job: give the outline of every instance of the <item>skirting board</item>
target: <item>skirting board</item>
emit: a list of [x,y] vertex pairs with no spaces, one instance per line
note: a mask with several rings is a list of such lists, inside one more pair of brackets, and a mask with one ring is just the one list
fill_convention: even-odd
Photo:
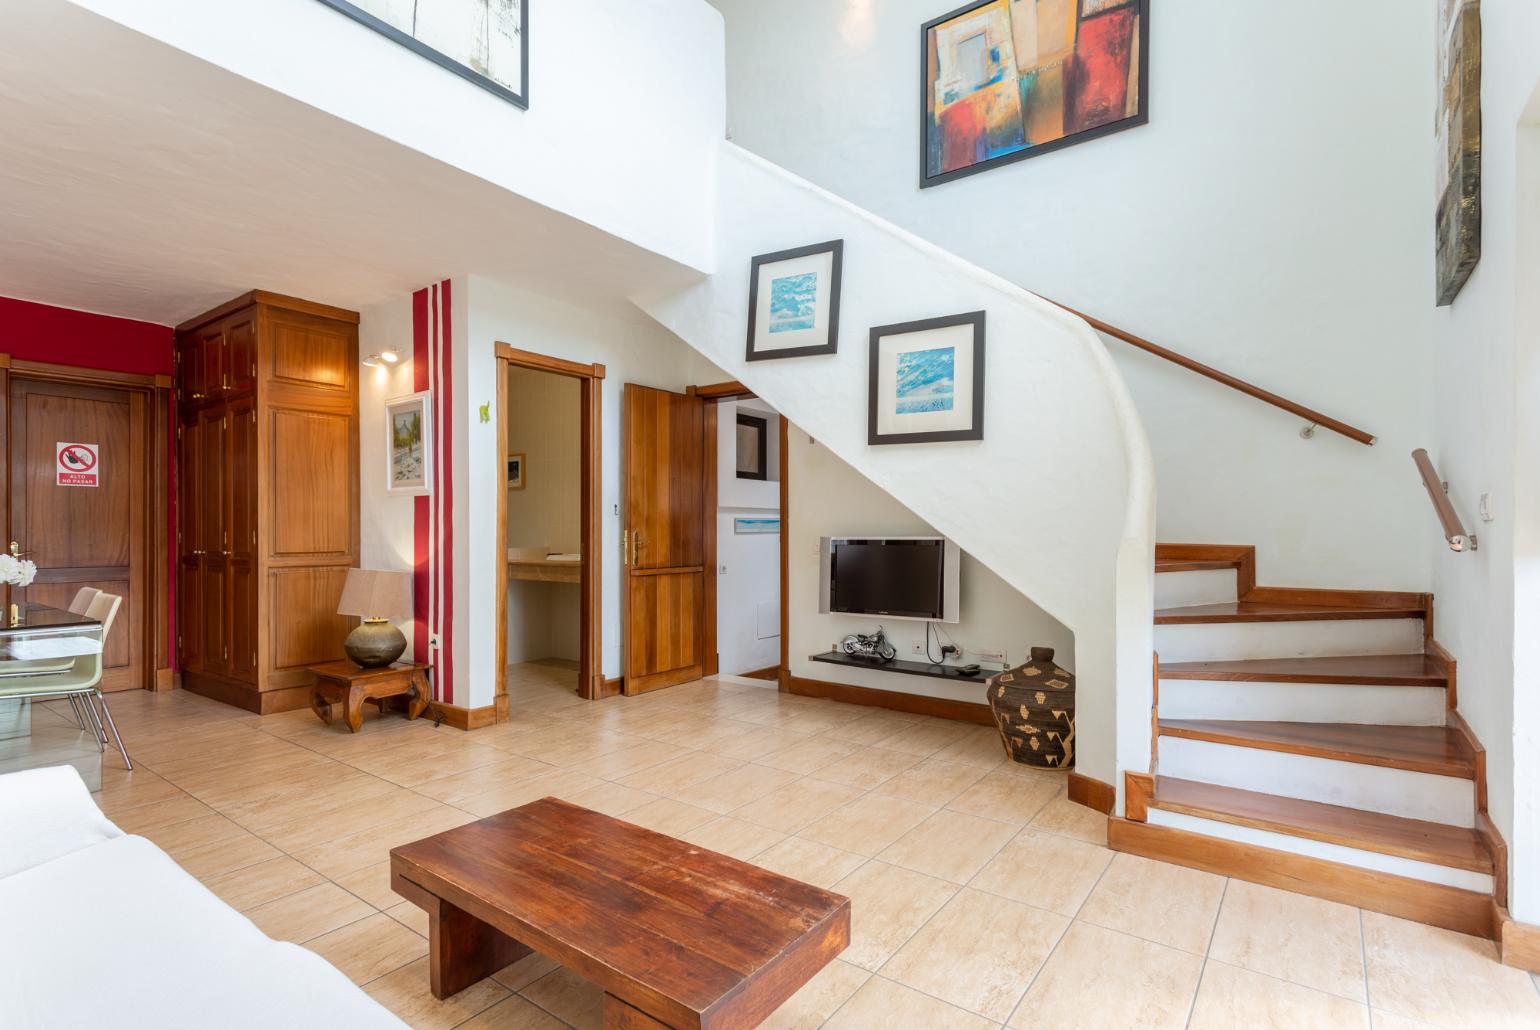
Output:
[[498,721],[498,707],[494,705],[472,709],[438,702],[431,702],[429,706],[432,716],[441,718],[444,725],[463,730],[474,730],[493,725]]
[[1505,907],[1493,904],[1493,918],[1501,959],[1504,964],[1540,974],[1540,927],[1513,920]]
[[1112,785],[1072,771],[1068,778],[1068,800],[1086,806],[1105,815],[1111,815],[1116,805],[1116,791]]
[[598,696],[602,699],[620,695],[623,692],[624,684],[624,677],[619,677],[612,679],[604,679]]
[[750,671],[738,674],[743,677],[771,681],[778,681],[780,669],[778,665]]
[[992,711],[988,705],[855,686],[794,676],[788,676],[787,691],[797,695],[824,698],[847,703],[870,706],[990,726],[995,725]]
[[1375,911],[1488,939],[1495,937],[1492,899],[1488,895],[1313,858],[1146,823],[1133,822],[1115,816],[1108,819],[1108,847],[1120,851]]

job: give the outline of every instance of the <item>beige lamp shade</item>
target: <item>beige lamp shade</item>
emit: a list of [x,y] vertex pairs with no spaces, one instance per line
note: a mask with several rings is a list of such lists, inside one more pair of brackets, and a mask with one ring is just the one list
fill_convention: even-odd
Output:
[[414,615],[412,595],[412,574],[408,572],[356,569],[349,569],[337,611],[341,615],[390,619],[405,618]]

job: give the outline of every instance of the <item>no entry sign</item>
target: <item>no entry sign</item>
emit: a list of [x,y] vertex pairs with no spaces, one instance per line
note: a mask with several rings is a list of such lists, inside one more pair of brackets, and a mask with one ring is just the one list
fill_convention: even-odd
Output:
[[56,482],[57,486],[82,487],[97,487],[99,483],[99,445],[93,444],[59,442],[56,446]]

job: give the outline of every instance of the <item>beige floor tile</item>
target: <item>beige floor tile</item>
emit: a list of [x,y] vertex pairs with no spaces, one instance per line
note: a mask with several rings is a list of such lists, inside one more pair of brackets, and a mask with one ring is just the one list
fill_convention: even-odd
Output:
[[867,747],[819,769],[815,773],[816,778],[842,784],[864,790],[874,788],[922,761],[922,757],[909,752],[890,750],[879,747]]
[[537,953],[532,953],[492,974],[497,981],[512,990],[517,991],[539,979],[558,967],[558,963]]
[[680,746],[649,740],[642,740],[630,747],[597,758],[585,765],[583,771],[606,780],[617,780],[656,766],[686,754],[688,749]]
[[171,782],[141,766],[131,772],[107,766],[102,769],[101,789],[92,795],[98,804],[110,818],[144,804],[149,804],[184,795],[183,791]]
[[1226,881],[1221,876],[1125,854],[1117,854],[1078,914],[1081,920],[1197,954],[1206,953]]
[[335,877],[332,881],[380,911],[393,907],[404,899],[392,889],[390,863],[387,859]]
[[1015,836],[968,884],[973,888],[1006,897],[1070,917],[1076,914],[1114,857],[1109,849],[1028,829]]
[[870,745],[897,732],[908,725],[921,720],[921,716],[884,710],[874,710],[864,715],[847,720],[826,730],[824,735],[865,745]]
[[1040,813],[1064,788],[1064,777],[1053,774],[1025,774],[1006,769],[990,772],[947,804],[948,808],[1006,822],[1018,826],[1025,825]]
[[867,861],[865,857],[794,837],[789,837],[755,856],[752,861],[756,865],[815,886],[828,889]]
[[119,813],[111,820],[126,833],[147,836],[185,822],[217,814],[214,810],[190,795],[179,795],[160,801],[143,805]]
[[876,788],[876,792],[891,796],[900,797],[937,807],[947,804],[974,784],[985,774],[978,766],[949,762],[931,757],[884,782]]
[[940,810],[929,817],[877,855],[881,860],[959,884],[965,884],[984,867],[1017,832],[1008,824],[948,810]]
[[566,1024],[523,998],[514,996],[500,1002],[466,1022],[460,1024],[460,1030],[564,1030]]
[[860,854],[874,856],[930,816],[935,811],[931,807],[903,799],[868,793],[798,832],[802,838]]
[[426,912],[413,903],[406,901],[400,901],[395,905],[382,911],[386,915],[426,940],[429,936],[429,924]]
[[384,794],[356,800],[340,795],[327,799],[330,809],[307,811],[282,824],[259,829],[252,827],[264,839],[291,854],[348,837],[397,820],[408,818],[443,807],[440,803],[404,788],[397,787]]
[[293,857],[330,878],[366,867],[387,859],[391,848],[425,838],[475,820],[476,816],[449,806],[437,806],[432,809],[384,824],[350,836],[292,852]]
[[719,817],[715,812],[668,798],[660,798],[626,813],[625,821],[671,836],[678,837]]
[[807,739],[791,746],[760,757],[755,760],[757,764],[788,771],[798,775],[808,774],[842,759],[862,749],[861,745],[824,736]]
[[246,914],[258,928],[274,939],[302,943],[374,914],[376,910],[333,883],[328,882],[248,910]]
[[1185,1026],[1203,966],[1202,957],[1078,921],[1070,926],[1010,1018],[1009,1026],[1022,1030],[1079,1025],[1093,1012],[1097,1027],[1179,1030]]
[[433,998],[429,984],[428,960],[423,958],[382,977],[365,986],[364,990],[415,1030],[449,1030],[510,996],[510,991],[490,978],[484,979],[444,1001]]
[[836,959],[825,967],[760,1025],[761,1030],[816,1030],[864,984],[871,974],[861,968]]
[[422,958],[427,952],[427,941],[388,916],[376,913],[308,941],[305,946],[335,966],[355,983],[362,985]]
[[1231,879],[1226,890],[1208,955],[1215,960],[1360,1002],[1366,1001],[1364,964],[1359,912],[1355,907]]
[[795,833],[826,815],[861,796],[860,789],[813,778],[805,778],[778,788],[760,799],[744,806],[733,813],[735,817],[745,819],[785,833]]
[[626,777],[620,780],[623,785],[657,794],[671,794],[693,785],[738,769],[744,765],[742,761],[702,752],[689,752],[679,757]]
[[547,796],[559,796],[588,790],[601,782],[598,778],[580,770],[566,770],[553,768],[548,772],[543,772],[511,781],[457,801],[454,806],[481,817],[487,816],[518,807]]
[[724,814],[751,803],[796,780],[798,774],[775,768],[756,765],[747,765],[675,792],[670,795],[678,800]]
[[569,1025],[584,1030],[598,1030],[602,1025],[603,990],[566,968],[557,968],[519,991],[522,996]]
[[732,723],[731,732],[721,733],[714,732],[692,742],[691,746],[716,754],[747,761],[756,761],[765,756],[810,739],[810,735],[804,732],[776,726],[764,726],[732,720],[724,720]]
[[208,844],[167,851],[188,873],[200,879],[209,878],[250,867],[282,855],[278,849],[250,834],[238,837]]
[[786,834],[743,820],[725,816],[693,829],[680,838],[703,848],[745,861],[749,861],[768,848],[786,838]]
[[1271,1030],[1369,1030],[1369,1014],[1366,1006],[1338,996],[1316,991],[1288,982],[1210,960],[1205,965],[1189,1025],[1192,1030],[1232,1030],[1239,1027],[1267,1027]]
[[900,1028],[923,1028],[927,1030],[988,1030],[996,1025],[984,1018],[883,978],[874,975],[835,1014],[824,1026],[828,1030],[896,1030]]
[[938,751],[933,757],[946,761],[974,765],[987,770],[1005,764],[1008,760],[999,732],[994,726],[981,726],[970,730],[968,734]]
[[959,889],[946,881],[872,860],[835,884],[832,890],[851,899],[851,944],[840,958],[874,972],[903,946]]
[[1493,942],[1365,910],[1362,915],[1370,1001],[1376,1009],[1455,1030],[1466,1027],[1497,1028],[1540,1026],[1540,995],[1526,972],[1498,964]]
[[1371,1011],[1371,1021],[1373,1030],[1443,1030],[1432,1024],[1394,1014],[1374,1007]]
[[280,856],[242,869],[205,879],[203,884],[228,904],[241,912],[313,887],[324,882],[322,876],[288,856]]
[[972,727],[948,720],[926,717],[877,742],[882,749],[902,751],[925,757],[929,756],[968,737]]
[[1062,916],[996,896],[964,889],[936,914],[879,970],[882,975],[1000,1023],[1006,1020],[1070,922]]
[[1058,797],[1045,805],[1029,824],[1035,829],[1070,837],[1102,846],[1107,845],[1107,817],[1085,806],[1071,802],[1063,797]]
[[413,784],[411,789],[423,795],[447,804],[453,804],[485,792],[527,779],[539,773],[551,773],[555,767],[527,758],[500,753],[499,761],[449,775],[439,775]]
[[614,817],[622,817],[624,814],[658,799],[655,795],[602,780],[598,785],[565,795],[564,799],[573,804]]

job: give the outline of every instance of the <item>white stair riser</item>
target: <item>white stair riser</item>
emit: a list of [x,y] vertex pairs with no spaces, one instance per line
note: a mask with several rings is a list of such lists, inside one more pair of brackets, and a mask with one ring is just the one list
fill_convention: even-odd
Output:
[[1159,740],[1158,774],[1239,788],[1244,790],[1465,827],[1474,826],[1475,798],[1472,780],[1162,735]]
[[1318,620],[1287,622],[1221,623],[1162,625],[1155,626],[1156,649],[1163,663],[1197,661],[1396,654],[1420,652],[1423,648],[1423,622],[1419,619],[1364,619],[1356,620]]
[[1362,850],[1264,830],[1151,808],[1147,816],[1150,823],[1223,839],[1381,872],[1488,894],[1492,893],[1493,883],[1491,875]]
[[1432,726],[1445,724],[1447,697],[1443,688],[1366,685],[1169,680],[1161,678],[1158,711],[1163,719],[1236,720]]
[[1160,573],[1155,576],[1154,596],[1156,609],[1231,602],[1237,601],[1237,575],[1235,569],[1223,569]]

